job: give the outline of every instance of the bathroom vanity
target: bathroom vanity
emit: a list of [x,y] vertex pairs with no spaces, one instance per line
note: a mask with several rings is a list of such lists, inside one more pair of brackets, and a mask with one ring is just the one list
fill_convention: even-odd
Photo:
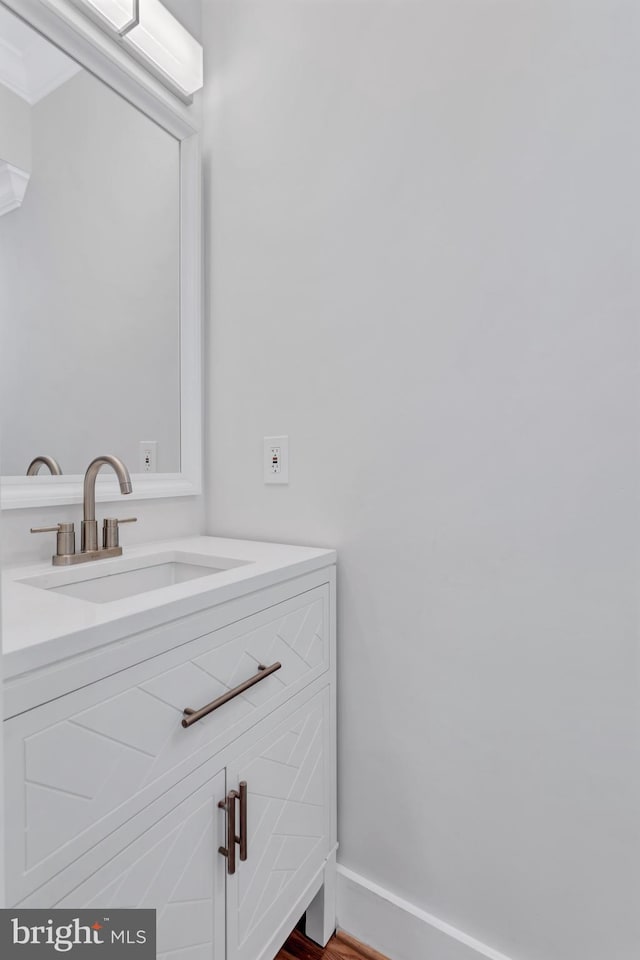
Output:
[[326,550],[200,537],[128,549],[125,556],[62,570],[43,565],[5,570],[2,585],[4,627],[7,903],[28,907],[107,908],[153,907],[157,910],[158,956],[197,960],[271,960],[305,910],[308,936],[324,944],[333,931],[336,834],[335,773],[335,552]]

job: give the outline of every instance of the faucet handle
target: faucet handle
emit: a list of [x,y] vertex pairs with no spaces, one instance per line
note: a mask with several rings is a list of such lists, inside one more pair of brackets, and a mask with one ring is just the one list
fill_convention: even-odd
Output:
[[103,548],[107,549],[119,546],[119,525],[123,523],[130,523],[137,522],[137,518],[135,517],[121,519],[108,517],[103,520]]
[[54,526],[38,528],[30,528],[30,533],[57,532],[57,548],[56,552],[57,556],[68,556],[75,553],[75,530],[73,522],[62,522]]

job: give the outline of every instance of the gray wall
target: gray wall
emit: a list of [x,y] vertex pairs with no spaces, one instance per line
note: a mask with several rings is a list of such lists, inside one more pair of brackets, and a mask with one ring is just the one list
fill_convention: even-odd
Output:
[[57,458],[66,474],[79,474],[98,453],[116,453],[135,471],[139,471],[139,440],[158,440],[158,472],[180,469],[179,264],[179,146],[177,141],[87,72],[81,72],[32,107],[33,172],[22,207],[0,219],[0,315],[0,391],[3,425],[3,473],[21,475],[34,455],[45,452]]
[[8,162],[26,172],[31,172],[31,109],[26,102],[0,83],[0,159]]
[[193,36],[200,41],[202,37],[202,5],[209,0],[163,0],[164,5],[185,27]]
[[[340,857],[343,864],[518,960],[633,960],[640,944],[638,669],[638,288],[633,276],[638,221],[638,57],[631,0],[448,0],[348,3],[338,0],[232,0],[204,3],[204,39],[209,67],[204,108],[207,149],[209,312],[209,532],[226,535],[332,545],[339,549]],[[262,436],[282,433],[290,434],[290,486],[266,488],[261,481]],[[411,840],[399,845],[392,823],[399,817]]]

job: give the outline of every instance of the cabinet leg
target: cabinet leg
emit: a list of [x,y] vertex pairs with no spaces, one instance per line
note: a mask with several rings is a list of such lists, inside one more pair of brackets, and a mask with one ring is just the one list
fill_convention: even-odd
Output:
[[335,908],[336,892],[336,852],[334,851],[329,857],[325,866],[323,885],[314,898],[306,912],[305,933],[308,938],[324,947],[334,933],[336,924]]

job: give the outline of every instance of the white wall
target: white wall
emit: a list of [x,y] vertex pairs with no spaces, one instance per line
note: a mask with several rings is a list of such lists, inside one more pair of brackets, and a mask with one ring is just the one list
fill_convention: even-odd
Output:
[[[347,3],[342,0],[226,0],[204,4],[203,33],[209,67],[204,109],[207,149],[209,309],[209,533],[331,545],[339,548],[340,736],[340,857],[344,865],[518,960],[633,960],[640,941],[640,866],[638,692],[638,434],[637,267],[639,57],[633,0],[441,0]],[[261,437],[289,433],[291,485],[265,488],[261,479]]]

